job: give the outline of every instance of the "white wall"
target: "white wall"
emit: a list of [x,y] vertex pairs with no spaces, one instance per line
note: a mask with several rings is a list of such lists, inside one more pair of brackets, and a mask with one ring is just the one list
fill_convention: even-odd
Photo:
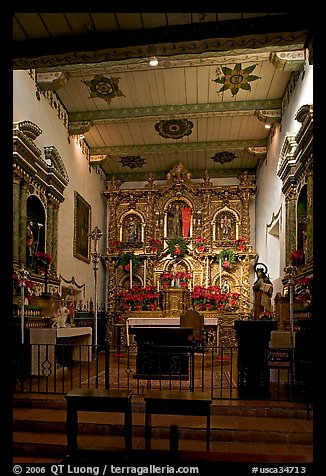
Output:
[[[306,104],[313,104],[313,66],[310,66],[307,62],[292,94],[288,105],[282,118],[282,124],[276,128],[270,145],[267,152],[267,157],[260,165],[257,171],[256,184],[257,182],[255,229],[255,233],[256,239],[255,248],[259,255],[259,261],[264,262],[267,266],[269,270],[273,270],[273,274],[279,269],[280,276],[275,276],[270,273],[274,286],[274,295],[283,290],[281,280],[284,276],[284,268],[287,264],[285,253],[285,198],[281,190],[282,186],[282,182],[277,175],[277,167],[281,148],[287,133],[297,133],[301,126],[299,122],[295,120],[296,114],[300,107]],[[278,226],[279,232],[279,239],[276,239],[274,233]],[[278,266],[276,266],[274,260],[279,260]]]
[[[104,183],[94,169],[90,168],[87,158],[73,137],[69,138],[68,132],[59,118],[56,110],[50,106],[48,101],[41,93],[39,102],[36,96],[37,89],[34,81],[26,71],[14,71],[13,80],[13,121],[17,122],[26,120],[34,123],[42,130],[42,134],[35,139],[35,144],[43,151],[44,146],[54,146],[57,150],[63,161],[69,177],[69,182],[64,192],[65,201],[60,205],[58,216],[58,252],[57,273],[62,275],[66,280],[70,280],[73,276],[78,284],[85,284],[85,295],[81,293],[77,296],[88,302],[91,296],[94,302],[94,275],[92,263],[88,264],[78,259],[73,256],[74,214],[74,191],[78,192],[91,207],[91,230],[97,225],[104,234],[99,243],[99,252],[104,253],[106,249],[106,201],[101,194],[105,187]],[[104,304],[106,295],[104,266],[101,262],[99,267],[97,300],[98,304]],[[92,252],[94,243],[92,240],[91,247]]]

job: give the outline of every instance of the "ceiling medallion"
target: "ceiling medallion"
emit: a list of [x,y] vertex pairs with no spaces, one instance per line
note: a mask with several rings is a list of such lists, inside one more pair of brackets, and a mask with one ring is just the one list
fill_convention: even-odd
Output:
[[119,96],[125,96],[119,89],[118,85],[120,78],[108,78],[104,76],[99,75],[95,75],[93,80],[89,81],[82,81],[89,87],[92,98],[97,97],[104,99],[108,103],[110,103],[112,98]]
[[193,123],[186,119],[174,119],[170,120],[163,120],[156,123],[155,128],[158,132],[160,136],[165,137],[163,138],[179,139],[192,133]]
[[234,154],[235,153],[224,151],[223,152],[219,152],[217,153],[213,156],[210,158],[216,162],[221,163],[222,165],[227,162],[230,162],[236,158],[238,157]]
[[121,166],[126,166],[130,168],[130,169],[134,169],[134,168],[138,167],[142,168],[145,163],[145,159],[144,159],[139,156],[125,156],[121,158],[120,163],[123,165]]
[[220,72],[219,77],[211,81],[215,82],[223,85],[218,92],[219,93],[230,89],[233,97],[239,92],[240,88],[247,91],[251,91],[251,87],[249,83],[258,79],[262,79],[258,76],[249,74],[254,70],[257,65],[251,65],[244,69],[241,68],[241,63],[237,63],[232,71],[232,68],[224,67],[220,68]]

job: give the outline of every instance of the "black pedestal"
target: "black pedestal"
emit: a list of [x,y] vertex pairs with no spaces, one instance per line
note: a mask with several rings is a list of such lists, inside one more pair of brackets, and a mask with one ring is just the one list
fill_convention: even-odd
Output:
[[240,399],[264,399],[269,398],[269,370],[266,364],[266,351],[269,347],[269,343],[272,331],[277,329],[277,321],[251,320],[246,321],[236,320],[234,326],[238,342],[238,390]]
[[313,350],[316,344],[314,339],[313,330],[313,319],[298,319],[299,330],[296,332],[295,339],[295,378],[296,386],[299,392],[301,391],[310,396],[312,396],[314,367]]
[[192,334],[193,330],[189,328],[179,328],[173,327],[171,328],[161,327],[130,328],[129,333],[135,335],[135,339],[137,343],[136,370],[133,378],[146,379],[189,379],[189,371],[188,367],[189,353],[189,348],[188,337]]

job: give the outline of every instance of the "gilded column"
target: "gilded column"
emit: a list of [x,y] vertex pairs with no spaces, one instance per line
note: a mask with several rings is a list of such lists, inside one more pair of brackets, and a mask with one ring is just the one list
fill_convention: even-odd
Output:
[[47,212],[46,233],[46,251],[49,255],[53,256],[53,204],[49,198],[48,197],[47,206]]
[[313,177],[312,162],[307,169],[307,252],[306,263],[313,260]]
[[19,217],[20,215],[19,230],[19,259],[22,264],[26,264],[26,237],[27,215],[27,194],[28,182],[22,181],[20,192],[20,212]]
[[13,182],[13,262],[18,264],[19,260],[19,230],[20,226],[19,222],[20,210],[20,177],[14,173]]
[[54,264],[56,271],[57,269],[57,249],[58,229],[58,215],[59,207],[56,203],[55,205],[54,203],[53,208],[52,230],[52,256],[54,260]]
[[240,183],[239,188],[241,198],[242,206],[241,232],[241,237],[245,239],[250,243],[250,222],[249,205],[251,196],[255,194],[256,190],[256,186],[254,182],[250,178],[247,172],[244,172],[239,178]]
[[207,239],[207,243],[211,241],[210,224],[210,201],[211,195],[209,190],[205,190],[203,198],[202,219],[202,233],[203,237]]
[[[145,242],[148,243],[150,239],[154,237],[154,228],[153,224],[154,212],[154,197],[153,193],[149,192],[148,193],[147,198],[146,217]],[[160,238],[157,235],[156,238]]]
[[249,211],[250,191],[243,189],[241,191],[242,210],[241,231],[241,237],[247,240],[248,244],[250,241],[250,218]]
[[297,230],[296,221],[296,204],[297,194],[296,187],[292,186],[286,196],[285,200],[286,212],[285,235],[286,239],[285,262],[288,263],[289,257],[292,251],[296,250],[296,228]]

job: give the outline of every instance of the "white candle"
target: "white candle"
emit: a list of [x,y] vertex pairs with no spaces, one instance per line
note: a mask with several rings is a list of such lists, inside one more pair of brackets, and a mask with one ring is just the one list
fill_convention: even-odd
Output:
[[157,284],[157,290],[159,293],[160,289],[160,277],[158,277]]
[[221,256],[219,259],[219,277],[220,289],[221,287],[222,281],[222,277],[221,262]]
[[144,283],[144,287],[146,287],[146,277],[147,265],[147,261],[145,258],[144,265],[144,275],[143,279]]
[[240,271],[240,286],[242,286],[242,282],[243,276],[242,278],[243,269],[242,271],[242,266],[241,264]]
[[208,288],[208,258],[207,256],[206,265],[206,288]]
[[130,289],[132,289],[132,277],[133,279],[132,272],[132,259],[130,259]]

